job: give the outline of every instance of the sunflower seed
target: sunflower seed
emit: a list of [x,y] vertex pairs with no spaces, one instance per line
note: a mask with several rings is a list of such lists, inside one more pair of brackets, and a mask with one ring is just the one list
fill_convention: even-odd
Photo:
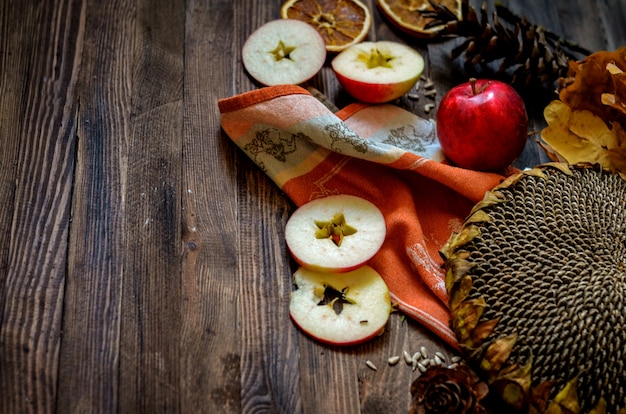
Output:
[[366,360],[366,365],[371,369],[375,371],[377,371],[377,368],[373,362],[369,360]]
[[434,89],[430,89],[426,91],[425,90],[424,95],[427,97],[434,97],[437,93],[438,92]]
[[438,350],[435,354],[435,356],[438,356],[442,361],[446,361],[446,356],[440,352]]
[[406,351],[403,351],[403,357],[406,363],[410,365],[412,363],[412,359],[410,354]]
[[420,359],[422,355],[421,356],[421,352],[417,351],[419,352],[414,353],[412,357],[412,360],[418,360]]
[[456,355],[452,357],[451,360],[452,363],[456,363],[460,362],[462,358],[459,356]]
[[398,363],[400,359],[400,357],[398,356],[393,356],[388,359],[389,366],[390,365],[394,365]]
[[424,373],[427,369],[427,367],[423,364],[421,362],[417,362],[417,366],[420,371],[420,372]]
[[441,366],[443,365],[443,360],[438,356],[436,354],[433,360],[434,365]]
[[457,363],[453,363],[449,365],[448,366],[449,369],[454,369],[458,367],[460,365]]
[[434,86],[434,84],[430,78],[424,78],[424,88],[429,89],[433,88]]
[[419,95],[416,93],[408,93],[407,96],[409,99],[415,100],[419,100]]
[[420,349],[420,351],[422,355],[423,358],[427,358],[428,356],[428,352],[425,346],[422,346]]

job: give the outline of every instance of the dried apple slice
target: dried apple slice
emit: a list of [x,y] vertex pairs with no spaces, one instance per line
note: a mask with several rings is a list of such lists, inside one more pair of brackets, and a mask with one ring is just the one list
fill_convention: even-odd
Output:
[[294,273],[294,283],[297,289],[292,292],[289,310],[293,322],[307,334],[323,343],[335,345],[352,345],[364,342],[375,337],[383,332],[391,311],[391,303],[388,287],[378,272],[366,265],[350,272],[338,274],[318,272],[301,267]]
[[349,195],[336,195],[317,199],[303,205],[295,211],[288,221],[285,228],[285,237],[288,248],[295,261],[303,267],[325,272],[345,272],[353,270],[367,263],[381,247],[386,235],[386,227],[384,218],[380,210],[372,203],[362,198]]
[[322,67],[326,58],[326,46],[324,40],[317,30],[303,21],[291,19],[278,19],[265,24],[252,33],[244,44],[242,52],[243,64],[249,74],[259,82],[267,86],[282,84],[301,84],[313,77]]

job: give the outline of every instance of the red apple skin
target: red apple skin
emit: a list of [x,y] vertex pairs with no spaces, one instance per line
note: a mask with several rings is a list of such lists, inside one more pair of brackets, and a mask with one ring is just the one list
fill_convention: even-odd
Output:
[[379,336],[384,332],[386,328],[384,327],[368,336],[363,337],[357,340],[349,341],[342,342],[329,340],[316,336],[314,332],[307,331],[292,315],[290,318],[295,325],[303,332],[309,337],[319,342],[327,345],[336,346],[352,346],[361,344],[369,341]]
[[357,269],[368,263],[371,257],[367,257],[351,266],[338,267],[318,266],[309,262],[304,261],[300,259],[296,252],[288,248],[288,250],[291,256],[298,265],[305,268],[319,272],[328,273],[346,273]]
[[413,87],[419,78],[419,75],[404,82],[381,84],[375,84],[358,81],[347,77],[335,70],[335,75],[342,86],[350,95],[360,101],[367,103],[384,103],[392,101],[402,96]]
[[458,167],[474,170],[496,172],[502,171],[518,158],[525,146],[528,134],[528,118],[523,98],[509,85],[498,80],[475,80],[475,94],[472,85],[472,81],[454,87],[441,99],[437,114],[437,134],[443,151],[447,159]]

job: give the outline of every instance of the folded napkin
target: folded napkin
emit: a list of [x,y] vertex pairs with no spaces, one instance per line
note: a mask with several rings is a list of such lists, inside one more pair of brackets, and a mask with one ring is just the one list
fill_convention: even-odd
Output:
[[336,194],[349,194],[368,199],[381,210],[386,220],[387,236],[382,248],[368,263],[381,274],[389,288],[392,299],[401,311],[421,323],[453,347],[459,346],[451,327],[442,261],[438,252],[453,231],[458,230],[474,204],[482,199],[485,193],[503,180],[503,175],[466,170],[446,164],[437,141],[434,122],[420,118],[410,112],[391,104],[377,105],[352,104],[334,113],[306,90],[297,86],[282,85],[263,88],[220,100],[221,124],[226,133],[288,196],[298,206],[314,199]]

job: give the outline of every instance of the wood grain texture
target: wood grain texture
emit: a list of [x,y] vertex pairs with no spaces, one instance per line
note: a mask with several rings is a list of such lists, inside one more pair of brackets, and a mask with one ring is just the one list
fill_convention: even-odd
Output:
[[[421,326],[397,313],[392,314],[385,334],[365,344],[345,348],[322,346],[298,330],[289,320],[288,307],[295,264],[288,255],[282,231],[295,205],[221,131],[217,100],[261,87],[243,69],[240,51],[250,32],[280,15],[281,0],[115,0],[103,2],[80,0],[4,0],[0,2],[0,240],[0,413],[148,412],[153,413],[355,413],[406,412],[411,382],[420,374],[402,361],[393,367],[387,364],[388,357],[425,348],[450,356],[454,353]],[[622,0],[508,0],[503,3],[516,13],[592,50],[614,49],[626,43],[626,6]],[[423,117],[435,117],[436,110],[426,112],[425,103],[439,103],[446,90],[467,78],[462,59],[451,60],[450,53],[459,40],[429,41],[415,39],[393,28],[378,11],[374,0],[364,0],[374,16],[369,40],[396,40],[414,46],[426,59],[424,77],[433,81],[438,94],[430,100],[419,90],[419,99],[401,98],[397,104]],[[352,101],[335,80],[328,57],[326,66],[308,83],[340,108]],[[541,111],[555,94],[548,90],[526,94],[532,130],[539,131],[545,124]],[[531,137],[517,166],[530,166],[548,159]],[[379,368],[375,372],[364,363],[369,359]]]

